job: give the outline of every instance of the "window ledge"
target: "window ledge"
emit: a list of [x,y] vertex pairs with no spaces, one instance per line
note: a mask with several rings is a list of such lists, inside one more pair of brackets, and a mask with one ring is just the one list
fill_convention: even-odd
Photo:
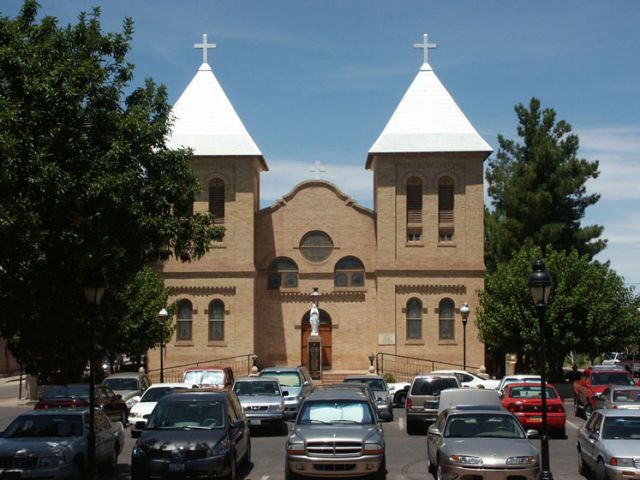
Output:
[[438,242],[438,247],[456,247],[456,243],[454,242]]
[[424,345],[425,343],[423,339],[406,339],[405,341],[405,345]]
[[339,287],[334,287],[334,292],[338,293],[343,292],[359,292],[366,293],[367,289],[364,287],[358,287],[343,286]]
[[174,344],[174,346],[179,347],[190,347],[194,346],[194,345],[193,341],[176,341]]
[[420,242],[416,241],[407,241],[405,244],[406,247],[424,247],[424,244],[421,240]]
[[454,339],[442,339],[438,341],[438,345],[457,345],[457,341]]
[[284,287],[282,286],[278,289],[271,289],[275,291],[279,291],[289,293],[295,293],[299,292],[299,287]]
[[227,345],[226,341],[209,341],[207,344],[207,346],[212,347],[226,347]]

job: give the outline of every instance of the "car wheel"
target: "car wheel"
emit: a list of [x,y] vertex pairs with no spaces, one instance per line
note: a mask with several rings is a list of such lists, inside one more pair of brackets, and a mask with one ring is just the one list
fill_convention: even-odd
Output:
[[577,397],[574,396],[574,414],[577,418],[578,417],[581,415],[581,410],[579,402],[577,398]]
[[436,479],[439,480],[443,480],[444,478],[442,470],[442,468],[439,464],[437,468],[437,472]]
[[245,466],[250,466],[251,462],[251,441],[249,440],[247,444],[247,446],[245,454],[242,461],[242,465]]
[[608,479],[604,463],[602,459],[599,459],[596,467],[595,478],[597,480],[608,480]]
[[393,408],[391,406],[389,409],[389,413],[387,417],[387,421],[389,422],[393,422],[394,420]]
[[105,464],[105,471],[110,472],[114,472],[117,468],[118,458],[119,446],[116,442],[114,445],[113,451],[108,460]]
[[287,422],[283,420],[280,426],[280,433],[284,435],[288,435],[289,431]]
[[375,480],[386,480],[387,476],[386,461],[386,457],[384,457],[379,469],[376,473],[373,478]]
[[435,465],[431,462],[430,457],[429,451],[427,451],[427,471],[433,475],[434,473],[435,475],[436,469]]
[[399,407],[404,408],[406,401],[407,392],[403,390],[398,392],[394,395],[394,403]]
[[84,461],[82,458],[76,458],[73,462],[72,480],[80,480],[84,478],[85,478],[85,474]]
[[421,424],[419,421],[411,420],[407,420],[406,427],[407,434],[412,435],[417,435],[423,433],[421,429],[420,428]]
[[591,405],[587,405],[584,410],[584,416],[585,420],[589,420],[593,412],[593,409]]
[[124,428],[127,424],[127,415],[126,411],[122,411],[121,414],[120,420]]
[[581,450],[578,450],[578,470],[579,474],[588,477],[589,471],[589,470],[585,462],[584,463],[584,458],[582,454]]

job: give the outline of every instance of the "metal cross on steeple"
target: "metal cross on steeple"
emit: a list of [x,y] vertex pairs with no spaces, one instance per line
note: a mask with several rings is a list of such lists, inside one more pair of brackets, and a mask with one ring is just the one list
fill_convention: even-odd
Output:
[[325,168],[321,166],[320,161],[315,161],[315,166],[308,171],[313,172],[317,175],[315,176],[316,180],[320,179],[320,173],[322,173],[327,172]]
[[217,48],[217,44],[213,43],[209,44],[208,42],[207,44],[207,34],[203,34],[203,39],[202,43],[198,44],[194,44],[194,48],[203,50],[203,63],[208,64],[208,59],[207,55],[208,49],[213,48]]
[[423,35],[423,43],[421,44],[417,43],[413,45],[415,49],[416,48],[420,48],[423,49],[424,53],[424,63],[428,63],[428,53],[429,49],[433,49],[437,48],[437,44],[433,43],[432,44],[428,43],[428,34],[426,33],[424,34]]

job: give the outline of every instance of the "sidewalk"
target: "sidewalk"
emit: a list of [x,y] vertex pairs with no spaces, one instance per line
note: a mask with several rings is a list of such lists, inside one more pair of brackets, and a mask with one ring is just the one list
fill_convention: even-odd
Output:
[[[0,398],[0,407],[17,407],[35,405],[36,401],[23,398],[18,400],[17,396],[19,389],[20,376],[18,375],[9,376],[0,378],[0,388],[4,387],[4,389],[10,389],[10,387],[15,387],[15,393],[4,398]],[[25,386],[26,376],[23,375],[22,379],[23,381],[23,385],[22,396],[26,394]]]

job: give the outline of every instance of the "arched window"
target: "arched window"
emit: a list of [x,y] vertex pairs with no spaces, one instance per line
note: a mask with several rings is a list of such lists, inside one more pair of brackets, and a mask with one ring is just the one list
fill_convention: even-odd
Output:
[[422,197],[423,193],[422,182],[418,177],[413,176],[408,179],[406,187],[406,199],[407,221],[407,241],[422,241]]
[[270,265],[268,273],[268,289],[295,288],[298,286],[298,267],[294,261],[286,257],[281,257],[274,259]]
[[439,305],[439,338],[442,340],[451,340],[455,338],[454,324],[455,316],[455,306],[453,301],[449,299],[443,299]]
[[177,318],[176,341],[192,341],[192,313],[193,309],[192,304],[189,300],[179,300],[177,307]]
[[225,313],[224,303],[220,300],[213,300],[209,306],[209,333],[208,335],[209,341],[224,341],[224,311]]
[[364,286],[364,267],[362,263],[358,258],[351,256],[347,256],[338,261],[335,268],[334,281],[336,287],[360,287]]
[[406,310],[407,328],[407,339],[422,339],[422,302],[414,297],[407,302]]
[[214,217],[214,222],[216,225],[220,224],[224,224],[225,208],[225,188],[224,183],[220,178],[215,178],[209,181],[209,211]]
[[445,176],[440,179],[438,185],[438,211],[439,233],[439,242],[448,242],[453,241],[454,231],[454,183],[451,177]]
[[320,262],[328,258],[333,250],[333,243],[330,237],[325,232],[319,231],[311,231],[304,235],[300,243],[300,250],[303,256],[308,260],[312,262]]

